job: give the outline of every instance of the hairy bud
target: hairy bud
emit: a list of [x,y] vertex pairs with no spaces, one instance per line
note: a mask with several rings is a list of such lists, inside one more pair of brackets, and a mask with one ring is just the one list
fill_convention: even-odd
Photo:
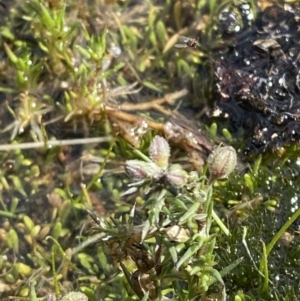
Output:
[[163,170],[153,162],[146,162],[138,160],[127,160],[125,163],[125,169],[128,175],[132,178],[136,180],[142,180],[148,178],[160,179],[163,175]]
[[188,174],[185,170],[183,170],[180,164],[174,164],[172,165],[171,165],[166,175],[166,178],[167,180],[172,186],[177,187],[182,187],[187,182]]
[[236,151],[233,147],[229,146],[224,146],[222,147],[217,147],[210,155],[208,159],[208,161],[210,176],[209,182],[211,183],[213,181],[217,179],[225,178],[235,169],[237,161],[237,156]]
[[149,148],[149,153],[150,159],[160,167],[164,169],[166,169],[168,165],[168,161],[170,156],[170,148],[168,143],[163,137],[159,136],[155,136]]

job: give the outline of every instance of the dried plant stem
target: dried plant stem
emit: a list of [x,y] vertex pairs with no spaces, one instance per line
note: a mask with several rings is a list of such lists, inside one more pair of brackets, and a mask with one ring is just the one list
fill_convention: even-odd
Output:
[[165,103],[172,104],[179,98],[183,97],[183,96],[187,95],[188,91],[187,89],[183,89],[183,90],[173,93],[166,94],[164,97],[143,103],[134,104],[128,103],[123,103],[123,104],[119,106],[119,109],[123,111],[134,111],[138,110],[140,111],[149,110],[153,109],[161,112],[167,115],[170,115],[170,111],[163,108],[163,107],[160,106]]
[[107,137],[83,138],[77,139],[55,140],[50,140],[46,143],[42,141],[36,142],[23,143],[15,144],[6,144],[0,145],[0,151],[7,151],[21,149],[43,148],[51,148],[57,146],[73,145],[80,144],[85,144],[98,143],[107,142],[111,141],[112,138],[109,136]]
[[110,109],[112,110],[107,110],[107,114],[111,117],[116,118],[119,120],[122,120],[131,123],[137,123],[143,121],[145,121],[148,125],[151,128],[155,130],[162,131],[163,131],[164,127],[164,124],[162,123],[155,122],[149,119],[128,113],[122,111],[118,111],[114,110]]

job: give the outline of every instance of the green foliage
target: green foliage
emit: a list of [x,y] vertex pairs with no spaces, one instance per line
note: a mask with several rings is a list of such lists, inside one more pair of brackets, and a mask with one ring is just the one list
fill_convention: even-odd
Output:
[[[87,1],[38,0],[29,0],[12,3],[0,30],[0,90],[1,144],[12,140],[10,151],[1,150],[0,189],[0,298],[11,297],[24,300],[41,300],[57,291],[57,300],[64,300],[70,291],[79,290],[91,300],[193,300],[203,299],[224,300],[225,288],[229,300],[299,300],[300,262],[299,236],[297,230],[299,179],[299,148],[294,145],[276,154],[263,155],[248,164],[239,162],[241,173],[235,172],[225,181],[216,180],[212,186],[207,183],[208,171],[205,167],[202,176],[178,163],[179,152],[175,143],[171,144],[175,158],[169,159],[169,153],[157,158],[153,149],[149,157],[145,154],[157,132],[149,131],[144,135],[138,151],[121,138],[111,139],[107,109],[119,109],[119,104],[127,100],[140,104],[144,99],[174,91],[181,87],[188,87],[194,105],[207,104],[211,98],[211,81],[213,77],[209,57],[210,50],[224,42],[213,36],[213,30],[218,21],[218,11],[232,1],[166,1],[159,3],[152,1]],[[225,124],[210,123],[207,131],[213,140],[222,138],[226,143],[240,147],[239,137],[233,137]],[[181,34],[197,38],[199,28],[204,28],[197,48],[176,50],[173,46]],[[94,136],[102,138],[100,147],[94,139],[82,146],[65,146],[62,140],[67,136],[83,138]],[[130,169],[142,178],[130,181],[122,175],[124,160],[133,161]],[[88,236],[86,230],[91,228],[91,221],[87,220],[86,207],[90,208],[98,227],[96,234]],[[131,124],[128,130],[133,136],[140,130],[139,125]],[[251,8],[255,16],[257,3],[251,0]],[[32,142],[41,142],[37,150],[32,150]],[[191,102],[183,100],[181,108],[189,107]],[[150,118],[151,112],[143,112],[143,117]],[[20,149],[20,142],[28,149]]]
[[[9,103],[7,108],[12,115],[14,121],[6,127],[4,131],[12,131],[11,140],[19,134],[25,131],[27,127],[31,128],[32,137],[34,140],[45,141],[42,120],[51,118],[54,122],[62,118],[66,121],[78,121],[90,123],[96,119],[100,119],[104,111],[104,104],[110,93],[105,93],[106,79],[116,73],[125,64],[119,63],[109,69],[111,58],[108,52],[106,44],[107,29],[103,27],[98,34],[91,34],[82,22],[72,20],[66,13],[66,5],[62,3],[59,9],[49,7],[47,1],[36,1],[32,0],[25,3],[14,11],[9,18],[10,27],[3,29],[0,38],[0,45],[5,51],[7,57],[3,60],[7,71],[0,81],[9,83],[5,85],[0,83],[0,91],[6,93],[8,98],[13,98],[14,102]],[[19,31],[20,13],[22,14],[22,27]]]
[[[217,234],[211,232],[213,221],[213,211],[212,188],[206,177],[198,177],[196,172],[186,173],[176,167],[175,172],[169,162],[170,150],[167,142],[161,137],[155,136],[149,147],[149,158],[142,154],[140,156],[145,161],[133,160],[126,161],[125,166],[129,175],[135,182],[130,184],[131,188],[124,194],[128,195],[137,192],[141,196],[143,191],[147,191],[141,204],[144,218],[142,223],[137,224],[135,214],[138,210],[137,203],[133,207],[130,215],[117,218],[100,219],[90,211],[89,212],[98,225],[97,233],[102,235],[100,240],[108,255],[112,256],[114,262],[120,264],[126,279],[135,294],[140,298],[147,300],[192,300],[206,296],[209,289],[213,284],[219,284],[219,290],[220,300],[226,300],[225,286],[220,272],[215,269],[214,250]],[[231,150],[225,147],[218,149],[217,154],[211,156],[209,165],[211,170],[219,170],[220,166],[219,156],[225,157],[235,165],[236,159],[232,157]],[[217,175],[220,179],[232,171],[232,164],[227,171],[221,167],[224,172]],[[235,263],[223,270],[223,275],[236,266]],[[178,188],[180,192],[174,191],[174,186]],[[179,182],[177,177],[182,178]],[[217,221],[222,224],[221,220]]]

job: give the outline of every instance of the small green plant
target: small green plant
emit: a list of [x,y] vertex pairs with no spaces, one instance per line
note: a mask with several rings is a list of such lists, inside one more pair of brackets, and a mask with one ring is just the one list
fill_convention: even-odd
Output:
[[[226,300],[225,286],[221,276],[224,272],[215,269],[214,250],[217,235],[216,228],[220,224],[222,229],[227,229],[217,217],[213,210],[212,189],[211,183],[215,180],[228,176],[234,169],[236,162],[236,153],[232,147],[219,147],[212,154],[209,159],[210,180],[205,176],[199,176],[195,171],[187,172],[178,164],[169,164],[170,150],[168,142],[160,136],[155,136],[149,148],[149,157],[137,152],[143,160],[128,160],[125,164],[125,168],[128,174],[134,181],[124,195],[137,195],[139,200],[133,207],[129,216],[113,217],[104,220],[97,217],[90,210],[89,212],[98,225],[98,229],[103,235],[101,240],[106,251],[121,268],[125,277],[131,288],[129,295],[135,293],[141,300],[195,300],[200,297],[207,296],[210,287],[214,284],[219,288],[219,300]],[[144,218],[142,223],[136,223],[140,205],[142,210],[140,218]],[[228,272],[234,265],[226,269]]]
[[[73,123],[74,130],[80,123],[84,128],[85,132],[89,133],[89,125],[95,121],[100,121],[105,113],[105,106],[120,95],[130,93],[131,87],[120,86],[114,87],[107,79],[111,77],[125,65],[122,61],[112,65],[113,55],[107,44],[107,35],[108,31],[104,25],[97,33],[90,33],[83,22],[75,21],[68,16],[65,3],[60,2],[59,7],[50,5],[48,1],[42,1],[30,0],[12,13],[9,19],[10,26],[3,29],[0,33],[0,45],[4,50],[6,55],[2,66],[8,70],[5,76],[1,75],[0,91],[6,95],[7,110],[13,118],[12,122],[0,130],[4,132],[11,131],[11,140],[30,129],[31,138],[35,141],[48,142],[46,123],[50,124],[62,120]],[[20,31],[16,29],[20,20],[20,10],[22,14],[22,27]],[[30,36],[30,42],[25,37]]]

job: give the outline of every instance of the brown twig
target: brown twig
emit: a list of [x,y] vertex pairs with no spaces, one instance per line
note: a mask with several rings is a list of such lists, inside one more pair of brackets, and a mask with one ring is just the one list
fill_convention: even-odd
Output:
[[134,124],[143,123],[141,122],[146,122],[150,128],[151,128],[158,131],[163,131],[164,125],[163,123],[156,122],[149,119],[148,119],[135,115],[121,111],[117,111],[112,109],[108,109],[107,112],[108,116],[116,119],[119,120]]
[[171,104],[172,104],[178,99],[186,95],[187,95],[188,91],[187,89],[183,89],[183,90],[177,92],[166,94],[164,97],[156,99],[143,103],[134,104],[130,103],[124,103],[118,107],[119,110],[124,111],[134,111],[138,110],[139,111],[150,110],[152,109],[161,112],[167,116],[171,114],[171,111],[167,110],[161,106],[166,103]]

